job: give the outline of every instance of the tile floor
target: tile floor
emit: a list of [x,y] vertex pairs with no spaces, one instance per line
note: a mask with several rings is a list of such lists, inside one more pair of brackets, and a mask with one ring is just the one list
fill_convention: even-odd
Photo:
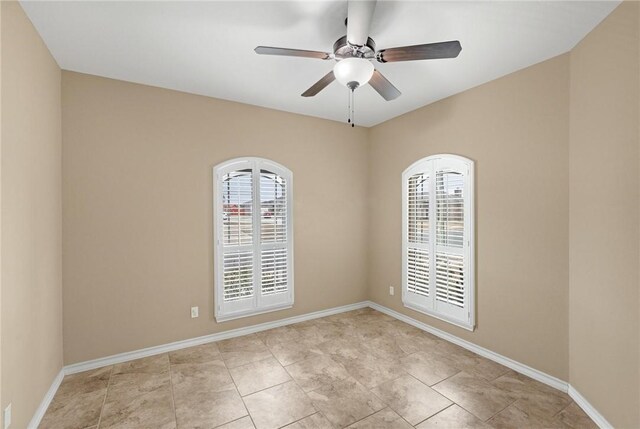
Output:
[[367,308],[245,336],[168,353],[65,377],[41,424],[40,428],[185,428],[264,429],[285,427],[289,429],[338,428],[422,429],[437,428],[596,428],[594,424],[567,395],[381,313]]

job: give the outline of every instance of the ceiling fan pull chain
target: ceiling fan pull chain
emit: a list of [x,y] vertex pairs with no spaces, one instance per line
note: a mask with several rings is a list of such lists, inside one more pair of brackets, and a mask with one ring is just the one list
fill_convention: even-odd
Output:
[[351,122],[351,92],[349,92],[348,97],[348,124],[352,123]]
[[353,88],[351,91],[351,99],[352,97],[351,106],[351,126],[354,127],[355,125],[355,91]]

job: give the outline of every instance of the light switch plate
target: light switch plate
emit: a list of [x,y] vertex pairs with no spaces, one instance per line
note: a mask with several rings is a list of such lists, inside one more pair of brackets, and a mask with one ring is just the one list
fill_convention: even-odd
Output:
[[389,289],[389,293],[392,297],[395,293],[395,291],[394,286],[390,286]]
[[199,307],[195,306],[197,307],[191,307],[191,318],[197,318],[199,315]]

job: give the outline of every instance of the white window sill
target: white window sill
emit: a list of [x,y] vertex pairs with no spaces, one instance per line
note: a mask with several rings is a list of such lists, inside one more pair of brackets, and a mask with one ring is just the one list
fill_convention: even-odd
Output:
[[475,323],[466,323],[462,321],[450,318],[445,315],[438,313],[432,311],[420,306],[414,305],[416,304],[405,302],[403,299],[403,303],[405,307],[418,312],[422,313],[426,315],[443,321],[467,330],[473,332],[475,329]]
[[215,318],[217,323],[226,322],[232,320],[273,312],[288,309],[293,307],[293,303],[288,303],[280,305],[266,308],[254,309],[247,311],[240,312],[226,315],[216,315]]

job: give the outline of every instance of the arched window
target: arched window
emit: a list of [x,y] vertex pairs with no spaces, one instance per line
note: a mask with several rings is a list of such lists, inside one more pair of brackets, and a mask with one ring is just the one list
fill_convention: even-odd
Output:
[[475,324],[474,257],[474,214],[473,161],[456,155],[434,155],[418,161],[405,170],[402,175],[403,209],[403,283],[402,296],[405,306],[471,330]]
[[292,201],[292,171],[272,161],[258,158],[241,158],[224,162],[214,168],[215,314],[217,322],[290,307],[293,305],[293,246]]

